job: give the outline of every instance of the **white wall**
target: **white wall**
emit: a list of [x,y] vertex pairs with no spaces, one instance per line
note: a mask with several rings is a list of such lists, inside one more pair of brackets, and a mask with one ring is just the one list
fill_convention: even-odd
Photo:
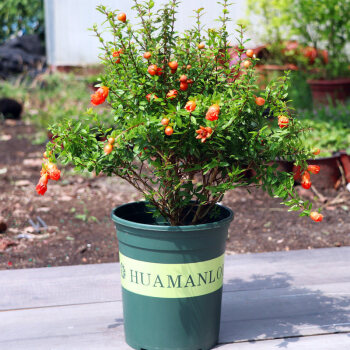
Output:
[[[86,30],[95,23],[99,24],[104,20],[104,16],[95,10],[97,5],[102,4],[113,9],[117,9],[126,13],[129,19],[134,23],[138,23],[137,17],[131,10],[132,0],[45,0],[46,47],[49,64],[56,65],[82,65],[95,64],[99,62],[98,57],[100,52],[98,41],[91,31]],[[190,18],[193,14],[192,10],[204,7],[206,11],[202,21],[209,27],[214,27],[218,24],[214,21],[220,14],[221,8],[215,1],[209,0],[183,0],[179,8],[179,12],[177,15],[178,21],[176,27],[178,31],[189,28],[194,24],[194,18]],[[231,7],[232,31],[237,20],[245,17],[245,0],[234,0],[235,4]],[[162,0],[155,0],[156,5],[162,3]]]

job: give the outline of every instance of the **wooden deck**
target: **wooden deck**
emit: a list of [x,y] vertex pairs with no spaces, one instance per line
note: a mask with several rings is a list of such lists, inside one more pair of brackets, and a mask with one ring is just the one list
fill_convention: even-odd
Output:
[[[221,350],[271,350],[275,349],[302,350],[341,350],[350,349],[350,247],[227,256],[225,264],[225,273],[220,344],[217,348]],[[0,350],[97,350],[101,349],[130,350],[124,341],[121,293],[118,263],[107,264],[4,271],[0,271]]]

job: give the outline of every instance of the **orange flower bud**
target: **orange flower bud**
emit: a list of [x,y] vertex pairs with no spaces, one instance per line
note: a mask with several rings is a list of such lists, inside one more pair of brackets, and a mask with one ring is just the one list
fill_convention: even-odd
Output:
[[38,183],[36,187],[36,190],[39,195],[44,195],[47,190],[47,185],[49,177],[47,173],[44,173],[40,178]]
[[284,128],[288,127],[289,122],[289,118],[285,116],[282,115],[278,117],[278,124],[280,128]]
[[190,112],[193,112],[195,110],[196,106],[196,102],[192,100],[191,100],[187,102],[185,106],[185,109]]
[[255,103],[259,106],[263,106],[265,103],[265,99],[262,98],[262,97],[258,97],[255,99]]
[[301,180],[301,184],[303,188],[308,189],[311,187],[310,174],[308,171],[305,171],[302,176]]
[[176,90],[171,90],[167,93],[166,97],[170,99],[172,99],[176,98],[176,97],[178,93],[178,91]]
[[317,222],[321,222],[323,219],[323,215],[317,212],[312,212],[310,213],[310,217],[313,221]]
[[219,105],[215,104],[211,105],[208,110],[206,115],[206,119],[210,121],[214,121],[218,119],[218,114],[219,116],[220,109]]
[[47,173],[50,180],[54,180],[56,181],[60,179],[60,176],[61,172],[57,167],[57,165],[53,163],[48,162],[44,165],[44,169],[43,170]]
[[309,165],[307,169],[310,173],[314,174],[318,174],[320,170],[320,166],[316,165]]

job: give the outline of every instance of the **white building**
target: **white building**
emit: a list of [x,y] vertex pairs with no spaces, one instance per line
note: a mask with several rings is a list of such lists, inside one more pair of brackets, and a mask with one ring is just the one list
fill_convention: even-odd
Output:
[[[100,52],[98,39],[87,29],[92,27],[94,23],[101,24],[104,20],[104,16],[96,10],[96,6],[102,4],[112,9],[117,9],[126,13],[129,19],[135,23],[140,22],[131,8],[133,0],[45,0],[46,49],[47,51],[48,63],[55,66],[75,66],[95,64],[99,62],[98,57]],[[203,17],[203,23],[208,27],[214,27],[218,24],[214,21],[221,13],[221,7],[215,1],[209,0],[183,0],[179,8],[178,18],[176,29],[179,31],[190,28],[194,25],[193,10],[201,7],[205,7],[205,14]],[[235,4],[231,6],[232,32],[238,20],[245,17],[246,13],[244,0],[234,0]],[[155,0],[156,5],[164,1],[162,0]]]

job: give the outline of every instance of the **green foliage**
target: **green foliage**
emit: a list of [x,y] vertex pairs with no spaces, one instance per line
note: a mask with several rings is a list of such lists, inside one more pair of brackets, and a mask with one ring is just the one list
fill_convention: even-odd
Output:
[[[3,97],[13,98],[25,105],[23,117],[38,127],[40,131],[46,130],[50,124],[57,122],[64,119],[71,118],[78,120],[81,114],[85,112],[89,104],[88,99],[90,95],[88,84],[92,81],[96,82],[98,77],[94,76],[79,77],[73,74],[63,74],[57,73],[38,76],[33,82],[26,79],[19,81],[0,81],[0,96]],[[107,121],[110,116],[110,112],[101,111],[101,118]]]
[[[201,21],[202,9],[195,11],[196,22],[193,28],[181,34],[173,30],[178,2],[173,0],[156,12],[153,8],[153,1],[140,2],[133,0],[141,23],[134,28],[128,21],[124,23],[117,20],[117,11],[112,11],[101,5],[97,9],[104,14],[113,36],[112,40],[106,41],[98,30],[97,24],[93,29],[102,44],[101,60],[105,67],[105,72],[101,77],[101,85],[109,88],[108,102],[114,115],[108,121],[103,121],[97,107],[89,109],[85,115],[76,120],[69,119],[53,124],[50,131],[58,137],[47,148],[53,162],[57,154],[63,163],[72,163],[78,171],[93,171],[111,176],[116,175],[124,179],[140,191],[143,195],[171,225],[188,224],[197,224],[205,221],[214,205],[221,200],[226,191],[242,186],[260,186],[271,195],[280,197],[293,208],[302,209],[302,215],[309,215],[310,209],[309,204],[302,201],[293,190],[293,174],[278,172],[273,163],[277,158],[293,161],[305,167],[306,159],[312,157],[312,152],[303,145],[302,136],[306,130],[297,119],[290,116],[288,128],[276,128],[278,115],[289,115],[287,105],[288,75],[271,83],[258,94],[266,100],[264,106],[258,106],[255,102],[257,90],[254,57],[249,68],[243,68],[241,56],[244,51],[243,27],[236,29],[238,40],[238,63],[233,67],[229,67],[228,41],[229,3],[225,0],[221,4],[223,10],[219,28],[204,30]],[[111,153],[104,153],[105,144],[95,137],[102,134],[116,139]],[[206,119],[207,109],[214,104],[221,106],[217,121]],[[184,74],[194,81],[184,92],[179,89],[179,77]],[[201,126],[211,128],[212,132],[204,142],[196,137]],[[171,136],[166,135],[161,121],[167,117],[174,132]],[[152,63],[161,69],[162,74],[152,76],[146,71]],[[189,100],[195,101],[197,106],[191,113],[184,107]],[[173,73],[167,64],[171,61],[178,61],[178,69]],[[167,97],[168,91],[178,89],[178,96],[172,100]],[[153,55],[148,61],[142,57],[147,50]],[[250,178],[244,177],[252,169],[255,175]],[[159,98],[146,99],[147,94],[154,94]],[[206,43],[204,50],[197,47],[200,42]],[[122,50],[118,57],[112,53]]]
[[350,38],[350,23],[349,19],[350,9],[350,0],[321,0],[317,1],[311,0],[278,1],[260,0],[255,1],[249,0],[248,5],[250,12],[262,16],[261,25],[265,34],[264,39],[271,43],[273,52],[277,51],[278,47],[283,48],[283,41],[289,40],[293,37],[298,39],[303,45],[320,50],[327,50],[329,58],[327,65],[323,56],[319,54],[311,66],[303,51],[295,53],[295,59],[316,78],[336,78],[350,75],[348,66],[350,61],[345,47]]
[[43,0],[6,0],[0,2],[0,43],[4,42],[11,36],[16,36],[24,32],[27,34],[35,34],[43,35],[44,31],[44,17]]
[[290,17],[289,10],[293,3],[293,2],[286,0],[247,0],[247,8],[248,16],[255,15],[258,19],[257,23],[254,24],[254,28],[259,28],[258,32],[261,40],[272,44],[276,43],[280,43],[286,39],[290,39],[286,33],[289,33],[290,29],[289,25],[290,23]]
[[307,125],[312,129],[312,133],[307,137],[305,139],[305,143],[311,148],[320,148],[321,150],[320,157],[324,157],[331,156],[334,151],[346,150],[350,155],[350,121],[349,117],[350,113],[350,104],[346,105],[340,104],[334,107],[329,106],[313,111],[307,110],[300,112],[301,117],[306,125]]
[[324,49],[328,51],[329,57],[329,62],[326,67],[326,69],[318,74],[326,78],[335,78],[350,74],[348,69],[349,59],[345,47],[350,38],[350,24],[349,20],[350,8],[350,0],[320,0],[316,3],[312,0],[296,0],[291,8],[291,17],[293,32],[299,36],[304,44],[312,46],[318,49]]

